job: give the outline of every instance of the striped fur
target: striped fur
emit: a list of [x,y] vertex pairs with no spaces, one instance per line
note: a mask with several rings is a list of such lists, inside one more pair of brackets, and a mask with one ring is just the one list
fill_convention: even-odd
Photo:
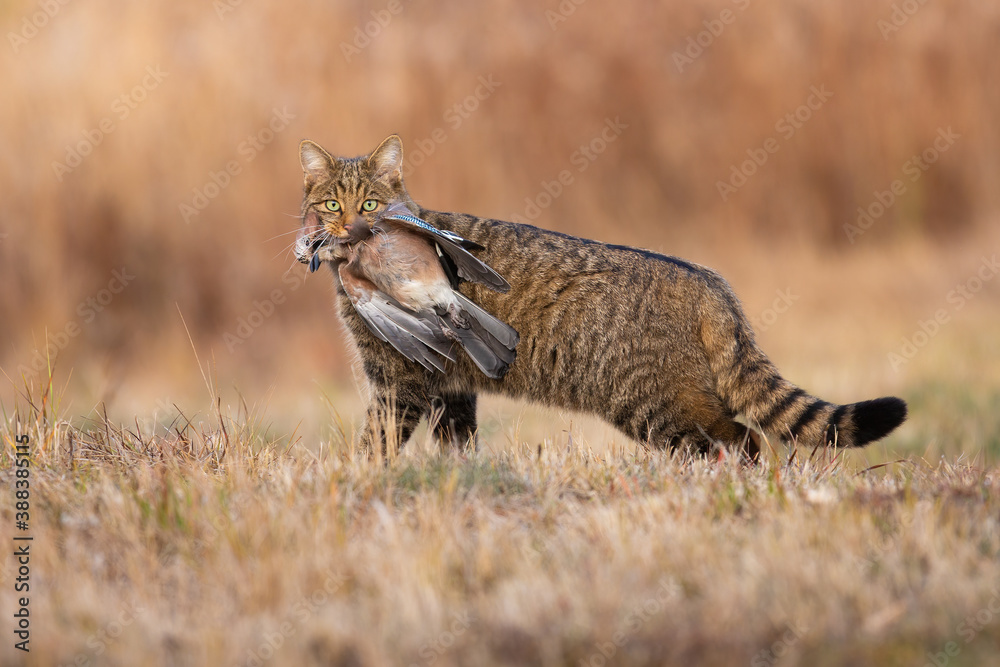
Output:
[[465,282],[461,292],[521,333],[516,360],[502,379],[489,379],[462,356],[443,373],[431,373],[395,353],[369,332],[339,289],[339,311],[363,367],[371,397],[366,441],[374,447],[385,440],[379,426],[390,412],[404,442],[419,418],[443,413],[438,433],[451,443],[475,439],[475,395],[494,393],[600,416],[632,438],[661,447],[688,446],[704,451],[718,443],[754,453],[756,438],[736,417],[740,416],[756,430],[809,445],[860,446],[887,434],[906,418],[905,403],[896,397],[839,406],[813,397],[784,379],[756,344],[752,329],[733,290],[715,271],[679,259],[639,249],[605,244],[525,225],[424,209],[411,201],[400,176],[388,183],[379,181],[364,158],[337,159],[327,179],[307,180],[303,211],[334,194],[355,192],[355,197],[378,196],[388,189],[426,222],[484,246],[476,255],[510,282],[511,292],[502,294]]

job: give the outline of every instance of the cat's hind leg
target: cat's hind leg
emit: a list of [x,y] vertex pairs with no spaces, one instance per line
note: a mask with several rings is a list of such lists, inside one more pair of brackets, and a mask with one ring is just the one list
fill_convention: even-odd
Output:
[[685,446],[696,452],[707,455],[721,448],[734,453],[738,452],[750,462],[756,463],[759,459],[761,449],[759,435],[751,429],[735,420],[735,416],[712,391],[704,390],[691,390],[675,396],[675,403],[669,407],[675,416],[672,426],[682,434],[680,438],[672,441],[671,445]]
[[727,415],[720,415],[715,421],[704,429],[704,433],[707,437],[709,448],[720,445],[731,452],[739,452],[747,461],[758,464],[761,450],[759,434],[741,423],[737,422]]

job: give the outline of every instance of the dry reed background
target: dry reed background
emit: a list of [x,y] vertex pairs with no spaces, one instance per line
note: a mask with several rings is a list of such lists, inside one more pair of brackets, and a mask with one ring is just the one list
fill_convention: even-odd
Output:
[[[549,664],[578,660],[662,574],[683,580],[675,611],[641,630],[634,660],[705,658],[723,630],[733,637],[716,658],[752,657],[800,617],[819,617],[791,660],[810,659],[846,637],[860,637],[859,657],[881,665],[941,646],[963,616],[987,604],[996,573],[995,473],[962,468],[955,459],[989,470],[1000,449],[1000,285],[990,260],[999,248],[1000,7],[970,1],[813,3],[803,0],[674,3],[325,3],[50,2],[0,5],[1,106],[0,317],[4,458],[20,417],[46,444],[36,497],[46,594],[38,596],[39,665],[74,657],[132,590],[152,608],[106,658],[123,665],[154,649],[165,663],[232,661],[302,590],[313,590],[330,561],[364,569],[313,624],[332,629],[316,652],[354,650],[361,661],[422,660],[420,643],[468,605],[483,622],[465,637],[527,647],[526,660]],[[360,407],[322,273],[308,278],[288,253],[301,187],[296,144],[308,136],[340,154],[366,153],[391,131],[404,137],[410,192],[426,206],[509,219],[520,216],[545,227],[677,254],[720,269],[743,298],[765,348],[793,380],[834,401],[892,392],[909,400],[913,418],[897,435],[821,475],[791,470],[787,490],[796,499],[829,492],[838,502],[820,511],[773,490],[714,514],[731,487],[756,488],[785,471],[778,456],[761,472],[683,465],[643,452],[599,424],[492,399],[482,407],[485,452],[471,462],[418,458],[431,446],[419,439],[398,467],[377,471],[339,453],[309,459],[318,444],[345,447]],[[181,411],[218,443],[225,405],[247,404],[226,462],[183,448],[180,435],[149,448],[168,452],[149,465],[102,431],[102,415],[159,439]],[[861,580],[840,571],[838,553],[864,556],[881,533],[919,546]],[[906,189],[853,244],[844,231],[896,178]],[[771,137],[778,149],[725,201],[716,186]],[[809,100],[813,88],[833,93],[789,137],[780,121]],[[908,165],[949,129],[958,136],[915,181]],[[47,345],[62,406],[39,414]],[[197,548],[205,520],[223,512],[231,521],[225,540]],[[617,120],[621,129],[591,163],[577,151]],[[892,522],[922,502],[932,503],[917,537]],[[68,449],[71,429],[81,442],[102,440],[114,455]],[[609,478],[649,480],[642,493],[611,492]],[[912,463],[852,478],[851,470],[901,457]],[[679,69],[677,58],[700,33],[707,47]],[[476,661],[468,647],[439,656],[437,665]],[[573,179],[549,204],[543,194],[565,169]],[[883,26],[901,6],[918,9],[889,34]],[[522,540],[542,547],[541,560],[517,561]],[[272,122],[280,129],[256,148],[247,140]],[[960,659],[995,646],[991,628]],[[1,601],[10,608],[9,561],[3,561]],[[866,651],[883,643],[900,648],[881,661]],[[417,561],[377,582],[415,548]],[[261,325],[230,351],[247,319]],[[579,596],[597,580],[616,590]],[[384,621],[393,627],[375,638],[364,631]],[[588,458],[590,449],[615,455],[607,461]],[[11,499],[0,503],[6,532]],[[376,35],[351,44],[367,26]],[[517,528],[513,546],[498,538]],[[180,207],[206,203],[194,216]]]

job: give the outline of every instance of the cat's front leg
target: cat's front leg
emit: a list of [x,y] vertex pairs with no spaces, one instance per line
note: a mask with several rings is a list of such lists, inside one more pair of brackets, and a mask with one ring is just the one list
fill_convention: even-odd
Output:
[[477,431],[478,427],[476,414],[477,404],[477,396],[473,393],[443,393],[431,402],[432,411],[431,418],[436,420],[434,427],[434,433],[442,447],[448,447],[462,451],[476,451],[478,447]]
[[371,457],[379,450],[384,458],[390,452],[399,452],[410,437],[420,419],[430,412],[430,404],[423,393],[407,388],[372,388],[370,401],[366,412],[365,423],[362,439],[362,447]]

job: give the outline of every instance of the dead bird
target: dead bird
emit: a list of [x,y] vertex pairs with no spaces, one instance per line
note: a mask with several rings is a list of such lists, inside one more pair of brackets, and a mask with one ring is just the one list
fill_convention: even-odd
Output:
[[[469,252],[483,247],[452,233],[436,229],[413,214],[403,202],[396,202],[384,207],[373,223],[360,214],[342,225],[345,236],[337,236],[333,255],[339,258],[338,274],[343,288],[355,309],[372,332],[406,357],[430,369],[445,371],[445,360],[455,361],[451,351],[454,343],[462,347],[480,370],[490,378],[502,378],[516,358],[518,332],[477,305],[457,289],[462,280],[479,283],[499,292],[508,292],[510,287],[506,279]],[[318,268],[320,254],[312,246],[311,270]],[[367,199],[362,208],[373,206]],[[376,201],[372,210],[384,204]]]

